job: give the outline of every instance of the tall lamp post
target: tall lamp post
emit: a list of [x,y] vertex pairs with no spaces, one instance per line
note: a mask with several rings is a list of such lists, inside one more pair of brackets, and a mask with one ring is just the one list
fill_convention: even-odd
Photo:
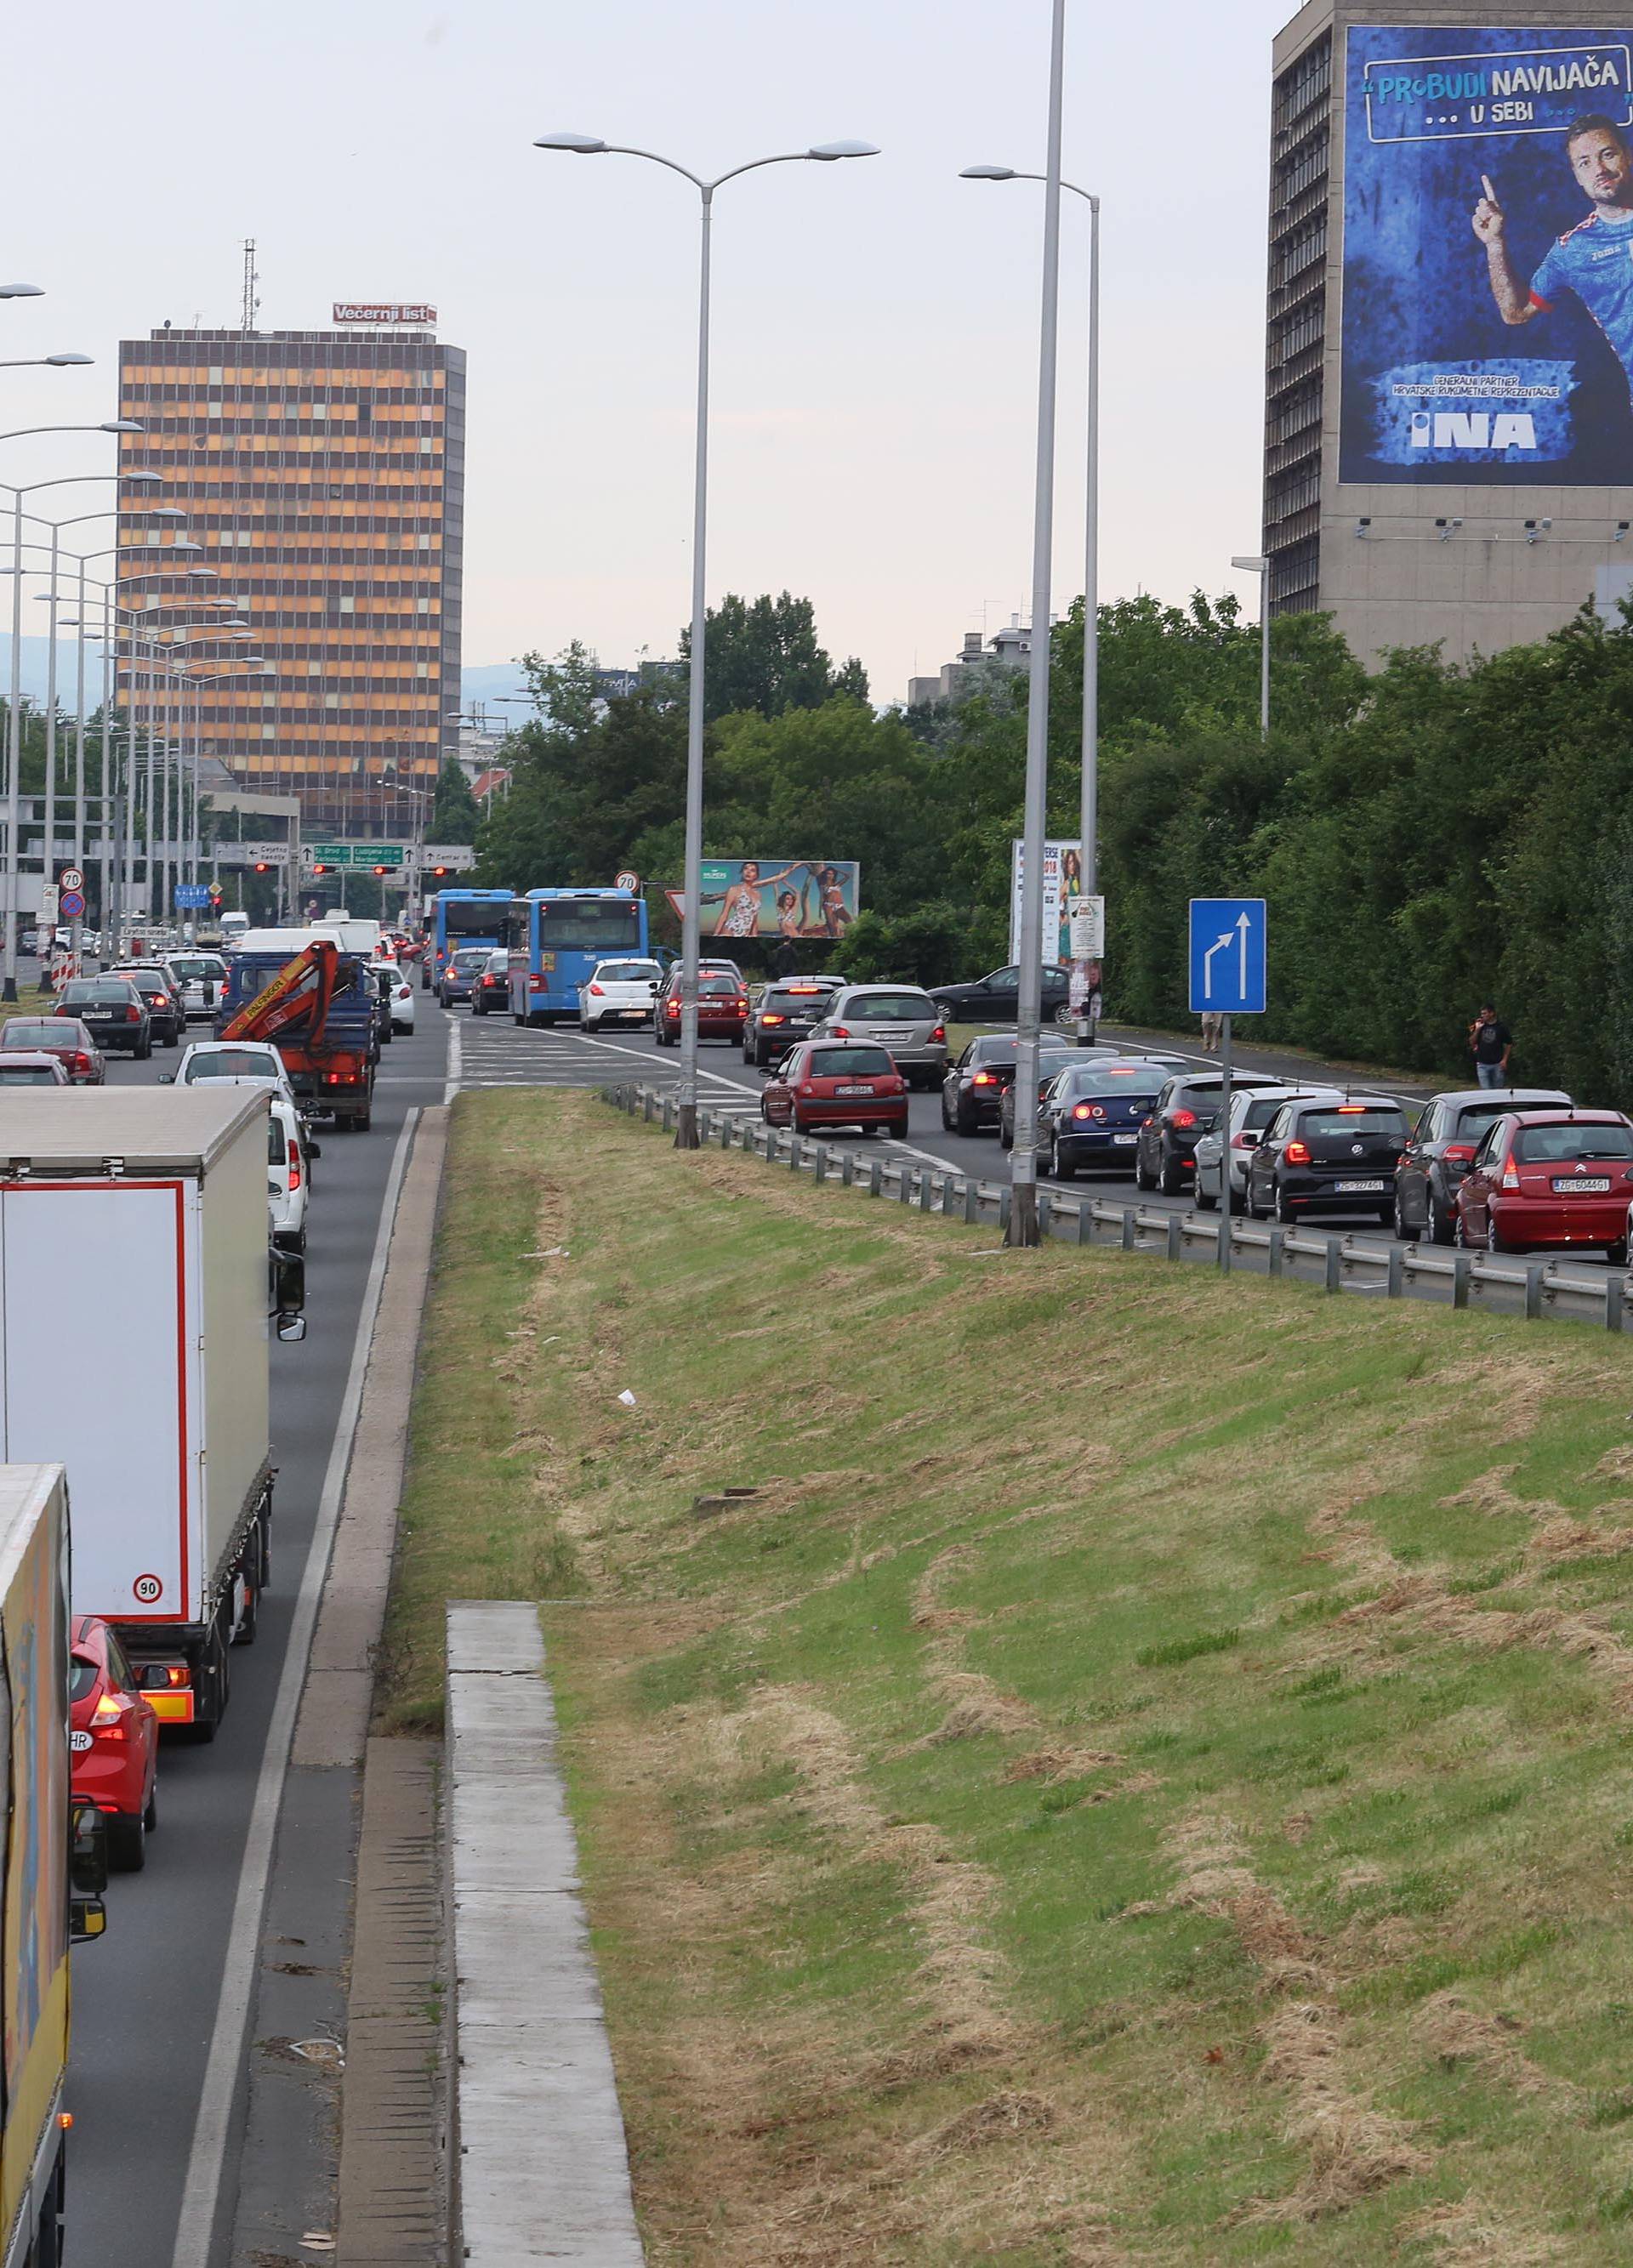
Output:
[[712,208],[715,192],[728,181],[750,171],[781,163],[836,161],[879,154],[876,145],[856,140],[838,141],[748,162],[709,180],[661,155],[570,132],[538,136],[534,146],[573,155],[624,154],[660,165],[691,181],[702,200],[692,563],[692,596],[689,663],[689,711],[683,895],[682,1022],[676,1145],[683,1149],[698,1148],[698,967],[699,960],[706,592],[706,571]]
[[[1083,896],[1098,895],[1097,860],[1098,649],[1097,592],[1099,420],[1100,197],[1064,179],[1060,187],[1086,201],[1090,210],[1090,260],[1088,343],[1087,454],[1085,514],[1084,622],[1081,744],[1080,833]],[[959,177],[965,180],[1043,181],[1046,176],[997,165],[983,164],[963,168]],[[1088,999],[1080,1020],[1079,1036],[1091,1045],[1095,1035],[1091,998]]]
[[1239,571],[1257,573],[1260,579],[1260,736],[1267,740],[1270,729],[1270,641],[1269,563],[1267,557],[1259,555],[1233,555],[1230,564]]

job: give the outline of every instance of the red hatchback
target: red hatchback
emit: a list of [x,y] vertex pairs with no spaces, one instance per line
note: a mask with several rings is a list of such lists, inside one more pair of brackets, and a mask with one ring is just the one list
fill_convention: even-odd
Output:
[[1454,1240],[1462,1248],[1504,1251],[1568,1247],[1601,1248],[1614,1267],[1627,1264],[1629,1207],[1633,1197],[1633,1122],[1621,1113],[1550,1110],[1507,1113],[1493,1122],[1456,1192]]
[[107,1064],[88,1028],[79,1019],[71,1016],[18,1017],[7,1018],[0,1027],[0,1049],[45,1052],[55,1056],[62,1064],[70,1084],[102,1084],[105,1079]]
[[[749,1014],[748,991],[741,978],[720,969],[699,968],[698,983],[698,1028],[699,1040],[710,1036],[741,1042]],[[678,1045],[681,1031],[680,969],[677,963],[666,980],[654,1007],[654,1038],[660,1045]]]
[[907,1084],[883,1045],[858,1042],[839,1042],[812,1041],[796,1047],[762,1092],[761,1114],[767,1124],[789,1125],[801,1135],[820,1127],[846,1125],[905,1137],[908,1125]]
[[156,1782],[159,1721],[113,1631],[97,1616],[80,1616],[74,1618],[71,1644],[70,1740],[73,1797],[94,1803],[106,1817],[109,1864],[122,1871],[139,1871],[145,1864],[145,1838],[156,1825]]

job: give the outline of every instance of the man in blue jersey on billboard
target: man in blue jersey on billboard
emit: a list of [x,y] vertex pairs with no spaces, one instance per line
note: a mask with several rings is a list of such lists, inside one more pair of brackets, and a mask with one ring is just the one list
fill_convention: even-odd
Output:
[[1633,152],[1625,130],[1605,114],[1578,117],[1565,131],[1565,153],[1574,176],[1592,204],[1587,217],[1552,244],[1528,283],[1518,271],[1508,247],[1504,210],[1489,177],[1482,176],[1483,194],[1473,214],[1473,231],[1484,247],[1493,295],[1504,323],[1518,326],[1550,311],[1561,291],[1572,291],[1602,331],[1633,383]]

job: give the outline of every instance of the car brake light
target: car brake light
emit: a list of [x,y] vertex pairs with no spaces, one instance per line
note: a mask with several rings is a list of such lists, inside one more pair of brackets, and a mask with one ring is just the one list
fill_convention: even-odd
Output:
[[808,1080],[802,1080],[796,1084],[794,1091],[797,1094],[807,1096],[814,1094],[816,1091],[814,1082]]
[[104,1694],[98,1701],[91,1720],[92,1728],[110,1739],[122,1740],[126,1736],[124,1720],[126,1711],[120,1699],[112,1695]]
[[299,1147],[294,1138],[288,1140],[287,1150],[288,1187],[292,1194],[301,1186],[301,1167]]
[[1443,1155],[1449,1161],[1471,1162],[1475,1155],[1474,1145],[1446,1145]]
[[851,1035],[847,1027],[835,1024],[831,1029],[829,1036],[842,1039],[848,1039]]
[[1368,1106],[1363,1105],[1345,1104],[1338,1106],[1336,1115],[1365,1115]]
[[1190,1128],[1196,1124],[1196,1114],[1189,1109],[1181,1109],[1171,1114],[1170,1123],[1175,1128]]
[[1501,1188],[1509,1190],[1519,1190],[1520,1183],[1514,1157],[1511,1152],[1504,1160],[1501,1174]]
[[986,1071],[978,1071],[973,1076],[972,1084],[978,1086],[989,1086],[999,1084],[995,1075]]
[[1104,1109],[1099,1106],[1081,1102],[1074,1107],[1072,1113],[1074,1119],[1084,1121],[1104,1117]]
[[1311,1152],[1308,1145],[1304,1141],[1294,1139],[1286,1144],[1283,1154],[1285,1162],[1295,1165],[1308,1165],[1311,1161]]
[[671,998],[667,1005],[667,1013],[670,1016],[678,1018],[681,1012],[681,1004],[678,998]]
[[787,1020],[782,1014],[772,1012],[763,1012],[759,1020],[765,1026],[781,1025]]
[[945,1025],[938,1024],[932,1031],[930,1035],[930,1040],[932,1043],[944,1043],[946,1037]]
[[88,1071],[91,1067],[91,1059],[88,1054],[82,1051],[76,1051],[74,1057],[75,1069],[83,1071]]
[[128,1005],[122,1009],[122,1016],[125,1020],[139,1021],[141,1013],[139,1007]]
[[595,982],[592,982],[587,988],[590,994],[595,997],[603,997],[604,988]]

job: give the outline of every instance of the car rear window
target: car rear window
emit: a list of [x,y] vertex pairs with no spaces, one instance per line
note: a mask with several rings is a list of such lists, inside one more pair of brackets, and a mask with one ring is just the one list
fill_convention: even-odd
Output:
[[75,1045],[78,1038],[77,1022],[67,1020],[34,1020],[11,1019],[0,1027],[0,1047],[17,1049],[63,1047]]
[[763,995],[760,1005],[763,1009],[780,1013],[821,1017],[831,996],[820,990],[771,988]]
[[1515,1145],[1517,1159],[1521,1163],[1558,1162],[1588,1159],[1633,1160],[1633,1129],[1615,1124],[1572,1123],[1519,1129]]
[[268,1139],[268,1165],[283,1168],[286,1162],[286,1135],[282,1122],[275,1114],[269,1119]]
[[607,982],[636,983],[654,980],[659,974],[657,964],[651,961],[634,961],[603,964],[595,971],[596,978]]
[[277,1070],[267,1056],[243,1049],[222,1048],[201,1050],[189,1059],[185,1075],[188,1081],[208,1078],[248,1078],[276,1081]]
[[1083,1068],[1072,1072],[1066,1092],[1073,1098],[1107,1095],[1135,1097],[1154,1096],[1164,1077],[1163,1073],[1142,1065],[1119,1071],[1105,1068]]
[[935,1021],[939,1012],[927,994],[909,992],[881,992],[858,995],[845,1004],[844,1012],[846,1015],[860,1016],[870,1021]]
[[72,983],[65,990],[63,997],[65,1005],[79,1002],[129,1004],[134,988],[123,981]]
[[0,1084],[8,1086],[54,1086],[61,1083],[54,1067],[46,1065],[11,1066],[0,1063]]
[[77,1703],[89,1696],[96,1683],[99,1672],[97,1663],[88,1656],[75,1653],[70,1657],[70,1703]]
[[979,1039],[974,1042],[970,1059],[972,1063],[979,1064],[997,1062],[1013,1062],[1016,1056],[1017,1042],[1016,1039],[994,1036]]
[[1459,1113],[1456,1123],[1456,1138],[1466,1141],[1478,1141],[1496,1121],[1513,1108],[1511,1104],[1491,1103],[1488,1105],[1466,1108]]
[[1405,1135],[1406,1123],[1403,1113],[1396,1107],[1351,1106],[1307,1111],[1300,1116],[1300,1133],[1306,1138],[1334,1139],[1354,1134],[1380,1133]]
[[219,961],[203,956],[176,957],[166,963],[173,976],[185,981],[221,980],[225,976],[225,965]]
[[461,969],[474,968],[484,963],[493,948],[485,946],[479,947],[462,947],[456,950],[451,957],[451,965]]
[[716,996],[734,996],[742,990],[737,979],[725,974],[703,974],[698,977],[698,995]]
[[832,1077],[853,1074],[890,1075],[895,1068],[892,1059],[883,1047],[853,1046],[825,1048],[812,1052],[809,1068],[810,1076]]

